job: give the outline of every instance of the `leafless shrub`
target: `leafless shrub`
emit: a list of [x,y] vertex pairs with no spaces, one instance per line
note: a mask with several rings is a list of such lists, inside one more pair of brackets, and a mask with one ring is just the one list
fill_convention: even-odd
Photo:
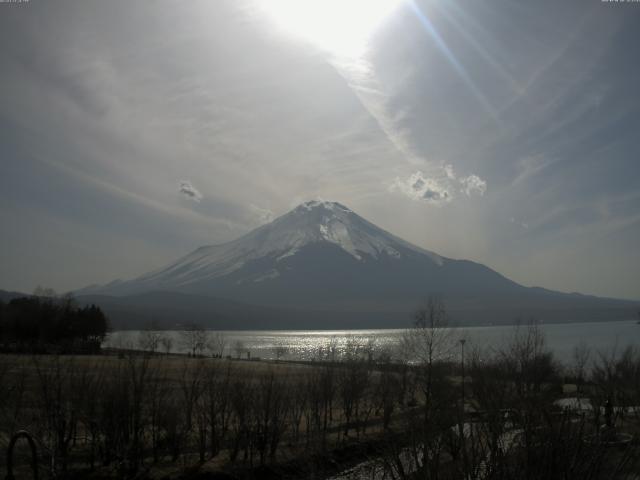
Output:
[[585,342],[581,342],[575,346],[572,352],[572,363],[570,367],[570,372],[576,383],[577,394],[580,395],[583,384],[587,373],[586,369],[591,357],[591,350]]
[[281,342],[280,342],[275,345],[274,344],[273,350],[277,361],[279,361],[289,353],[289,348],[285,343]]
[[171,353],[173,346],[173,338],[168,334],[166,333],[161,336],[160,341],[160,345],[165,354],[168,355]]
[[207,345],[208,337],[208,332],[200,325],[195,323],[191,323],[184,326],[180,333],[181,343],[184,349],[192,356],[197,356],[202,355]]
[[159,349],[163,335],[158,331],[149,329],[140,331],[138,335],[138,345],[140,349],[146,352],[153,354]]
[[227,341],[224,334],[221,332],[216,332],[208,336],[206,347],[209,352],[211,356],[218,358],[222,358],[225,350]]

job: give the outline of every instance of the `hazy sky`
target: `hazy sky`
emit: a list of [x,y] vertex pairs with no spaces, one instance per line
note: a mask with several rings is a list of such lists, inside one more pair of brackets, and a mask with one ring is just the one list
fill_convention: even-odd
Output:
[[399,1],[384,18],[373,18],[365,0],[312,2],[302,10],[283,0],[30,1],[18,4],[0,3],[0,289],[31,291],[38,283],[62,291],[144,273],[201,246],[230,240],[314,197],[339,201],[376,224],[416,244],[446,256],[482,262],[521,284],[640,300],[640,3],[609,3],[598,0],[564,1]]

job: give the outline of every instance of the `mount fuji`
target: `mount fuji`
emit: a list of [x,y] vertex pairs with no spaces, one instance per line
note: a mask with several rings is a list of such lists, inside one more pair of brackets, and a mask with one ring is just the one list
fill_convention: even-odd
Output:
[[374,225],[338,202],[312,201],[300,205],[288,213],[228,243],[202,247],[166,266],[131,280],[89,287],[76,292],[80,299],[97,302],[121,316],[126,307],[137,306],[139,312],[156,307],[154,315],[170,323],[179,320],[166,318],[172,306],[182,322],[188,316],[203,317],[210,326],[220,326],[221,317],[225,328],[265,328],[298,327],[311,328],[402,326],[410,319],[410,313],[430,294],[442,295],[453,318],[462,323],[506,323],[522,317],[532,317],[548,321],[567,321],[631,317],[633,303],[527,287],[514,282],[485,266],[471,261],[450,259],[411,244]]

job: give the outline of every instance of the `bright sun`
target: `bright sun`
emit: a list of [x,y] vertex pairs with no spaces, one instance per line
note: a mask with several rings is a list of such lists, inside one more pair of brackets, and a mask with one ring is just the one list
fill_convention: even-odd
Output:
[[336,56],[356,58],[361,56],[365,52],[369,38],[377,27],[403,0],[263,0],[262,4],[280,26],[291,33],[309,41]]

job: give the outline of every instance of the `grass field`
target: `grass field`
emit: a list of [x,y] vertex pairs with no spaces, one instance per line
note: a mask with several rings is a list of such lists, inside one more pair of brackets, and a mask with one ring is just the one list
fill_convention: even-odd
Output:
[[[336,360],[304,363],[242,360],[111,351],[92,356],[0,355],[0,449],[5,450],[14,431],[27,430],[36,441],[41,478],[196,478],[196,472],[216,472],[236,478],[328,478],[363,462],[377,470],[376,478],[483,478],[516,478],[524,467],[529,478],[601,478],[625,478],[640,469],[637,440],[640,400],[640,354],[633,349],[608,358],[602,356],[582,372],[558,365],[544,348],[530,350],[526,341],[494,356],[471,355],[463,383],[458,364],[434,361],[410,365],[356,350]],[[16,472],[27,477],[30,469],[27,442],[18,442],[15,453]],[[583,396],[591,409],[568,410],[554,403],[565,396]],[[6,469],[6,457],[1,455],[0,467]]]

